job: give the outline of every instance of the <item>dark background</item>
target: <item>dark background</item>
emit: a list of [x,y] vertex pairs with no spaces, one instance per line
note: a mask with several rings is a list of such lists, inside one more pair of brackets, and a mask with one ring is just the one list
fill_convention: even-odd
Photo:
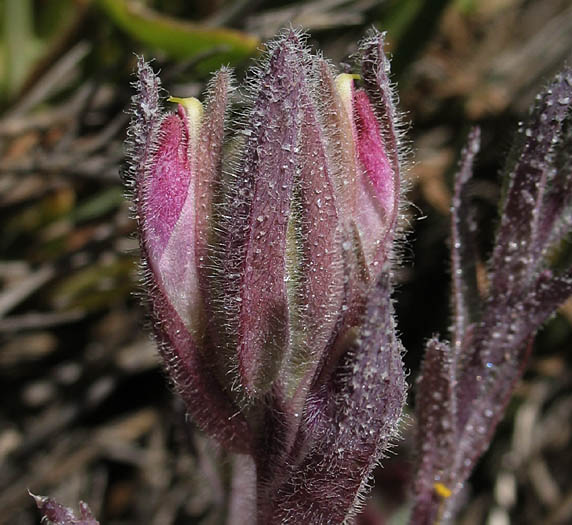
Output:
[[[389,31],[388,42],[410,149],[409,232],[396,296],[399,325],[413,386],[425,339],[438,332],[446,337],[448,324],[448,219],[451,182],[458,153],[470,126],[478,123],[484,132],[475,188],[481,218],[480,241],[484,256],[491,245],[500,185],[499,173],[516,127],[535,94],[572,55],[572,5],[566,0],[504,0],[271,1],[2,0],[0,14],[0,523],[26,525],[40,522],[27,491],[55,497],[69,506],[86,499],[103,524],[218,523],[224,502],[229,459],[184,424],[184,411],[170,392],[144,325],[144,313],[138,303],[137,244],[119,176],[135,52],[154,58],[169,93],[181,96],[199,95],[211,69],[231,61],[240,77],[254,53],[252,36],[264,41],[288,24],[307,28],[311,43],[335,62],[344,61],[370,26]],[[467,487],[465,508],[458,521],[464,524],[572,524],[572,302],[567,302],[539,335],[531,361],[492,444]],[[393,524],[406,522],[408,484],[414,454],[411,441],[414,419],[410,417],[402,429],[403,439],[377,473],[371,504]],[[137,9],[125,18],[120,10],[145,5],[152,11]],[[239,34],[220,33],[220,27],[234,28]],[[209,30],[199,42],[195,29]]]

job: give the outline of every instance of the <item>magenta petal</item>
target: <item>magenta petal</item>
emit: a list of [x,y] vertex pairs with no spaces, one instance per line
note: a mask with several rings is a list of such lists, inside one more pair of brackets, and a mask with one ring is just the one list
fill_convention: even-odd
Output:
[[149,254],[151,264],[156,265],[164,250],[174,227],[178,219],[186,197],[190,179],[189,148],[189,137],[184,115],[180,108],[178,114],[169,115],[161,124],[156,152],[153,156],[145,179],[142,197],[143,201],[142,206],[144,238]]
[[189,131],[186,114],[180,109],[177,114],[163,117],[158,108],[159,81],[148,65],[141,61],[130,131],[131,172],[137,184],[136,200],[142,247],[142,258],[147,264],[146,284],[153,325],[160,352],[171,379],[184,401],[195,422],[204,430],[232,451],[249,452],[251,445],[250,432],[244,417],[221,386],[214,372],[209,353],[212,349],[202,338],[194,337],[190,327],[197,322],[197,311],[189,311],[201,301],[198,291],[194,253],[195,223],[195,198],[191,164],[193,160],[189,143]]
[[[399,116],[394,103],[395,96],[389,77],[389,61],[384,52],[385,35],[376,31],[363,44],[360,50],[362,59],[362,82],[377,121],[379,131],[383,145],[384,156],[388,161],[392,171],[393,191],[386,190],[385,197],[392,197],[394,201],[392,205],[386,202],[385,209],[388,214],[386,218],[387,229],[382,241],[384,245],[389,246],[395,233],[399,212],[399,204],[402,180],[400,151]],[[385,178],[386,184],[389,179]]]
[[360,234],[361,244],[370,271],[375,278],[377,274],[381,264],[387,256],[391,245],[386,241],[394,226],[394,219],[396,212],[397,201],[395,193],[397,191],[396,176],[387,156],[380,132],[379,125],[366,94],[363,90],[355,90],[354,95],[353,112],[356,125],[356,137],[358,156],[362,172],[358,188],[358,199],[355,212],[357,226]]
[[362,166],[373,188],[377,200],[386,216],[391,216],[395,205],[395,186],[393,170],[388,159],[380,133],[379,125],[371,107],[368,97],[363,90],[355,90],[354,95],[354,117],[356,122],[358,155]]

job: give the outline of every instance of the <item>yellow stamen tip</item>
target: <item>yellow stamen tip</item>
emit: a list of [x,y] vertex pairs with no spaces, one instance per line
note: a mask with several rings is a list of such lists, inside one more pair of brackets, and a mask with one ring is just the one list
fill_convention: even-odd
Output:
[[434,483],[433,487],[436,493],[440,496],[445,499],[449,498],[452,494],[452,493],[451,489],[450,489],[442,483],[438,482],[435,482],[437,483]]

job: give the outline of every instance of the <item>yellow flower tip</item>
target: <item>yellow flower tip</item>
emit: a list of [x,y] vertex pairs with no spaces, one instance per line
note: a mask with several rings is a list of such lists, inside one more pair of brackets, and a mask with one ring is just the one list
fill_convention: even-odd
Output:
[[189,126],[189,128],[193,142],[197,139],[203,114],[203,105],[197,98],[193,97],[182,98],[170,96],[166,101],[180,104],[183,108],[185,112]]
[[448,498],[452,495],[452,491],[446,486],[443,483],[437,482],[432,486],[437,494],[444,499]]
[[346,108],[348,112],[350,119],[352,118],[352,109],[353,105],[352,96],[353,81],[362,78],[357,74],[353,74],[344,73],[337,75],[335,80],[336,88],[342,102]]
[[359,80],[361,77],[357,74],[353,74],[343,73],[338,75],[337,74],[335,81],[337,90],[342,99],[351,99],[351,95],[353,83],[354,80]]
[[197,98],[193,97],[183,98],[170,96],[167,100],[171,102],[180,104],[184,109],[188,117],[192,121],[199,121],[202,116],[203,112],[203,105]]

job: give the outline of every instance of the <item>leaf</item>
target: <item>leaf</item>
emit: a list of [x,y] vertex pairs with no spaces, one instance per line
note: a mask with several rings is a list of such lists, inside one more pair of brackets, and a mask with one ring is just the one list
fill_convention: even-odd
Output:
[[98,0],[98,4],[120,28],[136,39],[148,46],[161,50],[176,59],[197,59],[204,57],[210,59],[202,61],[201,70],[207,72],[227,63],[237,63],[255,54],[260,42],[256,37],[239,31],[221,28],[210,28],[203,25],[181,20],[157,13],[136,0]]
[[[474,235],[477,227],[474,221],[469,204],[467,190],[467,184],[472,176],[474,160],[480,148],[480,130],[476,128],[470,132],[467,144],[462,151],[460,164],[456,175],[452,206],[451,229],[451,262],[452,284],[453,324],[452,330],[453,347],[458,353],[467,327],[470,323],[475,321],[474,309],[479,298],[475,266],[477,258]],[[457,355],[457,359],[463,357]]]
[[[501,202],[501,220],[489,266],[490,283],[488,297],[480,299],[473,284],[474,272],[466,273],[476,257],[471,247],[472,225],[467,220],[467,201],[464,188],[471,175],[473,159],[478,147],[478,134],[473,130],[463,154],[455,185],[452,220],[453,305],[455,310],[453,356],[456,360],[449,388],[453,392],[454,418],[454,441],[448,440],[443,450],[435,441],[436,424],[443,424],[452,418],[447,403],[440,419],[436,410],[430,410],[431,382],[439,379],[439,366],[431,366],[435,361],[435,343],[429,343],[417,400],[420,436],[428,436],[429,442],[419,439],[420,465],[416,482],[416,504],[411,523],[425,524],[451,519],[458,492],[489,444],[496,427],[503,415],[516,383],[524,371],[536,331],[572,292],[572,267],[559,274],[548,267],[547,250],[570,230],[570,189],[572,185],[569,120],[572,95],[572,73],[565,69],[537,98],[529,120],[521,129],[505,171],[507,186]],[[444,471],[438,475],[447,483],[438,487],[447,491],[447,501],[439,503],[436,492],[432,492],[430,475],[435,475],[439,468]],[[472,319],[468,305],[475,299],[480,301],[480,319]],[[448,451],[445,462],[438,458]]]
[[287,285],[291,306],[291,341],[287,364],[281,373],[282,384],[288,398],[296,396],[292,407],[295,413],[301,411],[300,401],[304,399],[316,367],[328,343],[341,311],[344,295],[342,246],[337,198],[326,153],[325,138],[321,130],[317,108],[312,100],[309,86],[302,87],[300,128],[297,146],[296,162],[299,169],[295,184],[288,236],[287,259],[289,280]]
[[572,148],[572,115],[570,110],[572,99],[572,69],[568,68],[561,74],[569,88],[567,93],[561,93],[558,103],[562,104],[568,99],[569,108],[566,120],[563,124],[563,136],[556,146],[553,167],[549,174],[548,187],[539,215],[539,222],[535,250],[539,253],[553,246],[565,237],[572,227],[572,156],[570,152]]
[[34,10],[31,0],[6,0],[0,8],[4,11],[2,13],[4,49],[4,65],[5,69],[0,85],[9,95],[14,95],[22,84],[39,56],[42,49],[41,43],[36,37],[33,31],[34,19]]
[[[537,101],[526,124],[520,129],[505,170],[507,182],[507,186],[501,208],[500,224],[490,265],[491,290],[494,295],[493,300],[503,300],[504,295],[525,286],[537,277],[542,264],[541,252],[549,238],[543,235],[541,213],[545,196],[551,182],[550,172],[554,161],[556,146],[563,140],[562,127],[570,109],[572,98],[572,87],[569,82],[571,73],[567,70],[556,77],[549,87],[537,97]],[[561,185],[563,181],[557,177],[553,182]]]
[[427,343],[423,362],[417,387],[416,400],[417,427],[416,438],[419,464],[413,489],[415,494],[415,506],[412,512],[412,522],[419,524],[424,523],[431,524],[435,522],[442,503],[441,496],[435,489],[437,482],[451,491],[453,479],[451,474],[456,442],[456,402],[454,391],[456,384],[456,370],[452,351],[448,344],[432,339]]

